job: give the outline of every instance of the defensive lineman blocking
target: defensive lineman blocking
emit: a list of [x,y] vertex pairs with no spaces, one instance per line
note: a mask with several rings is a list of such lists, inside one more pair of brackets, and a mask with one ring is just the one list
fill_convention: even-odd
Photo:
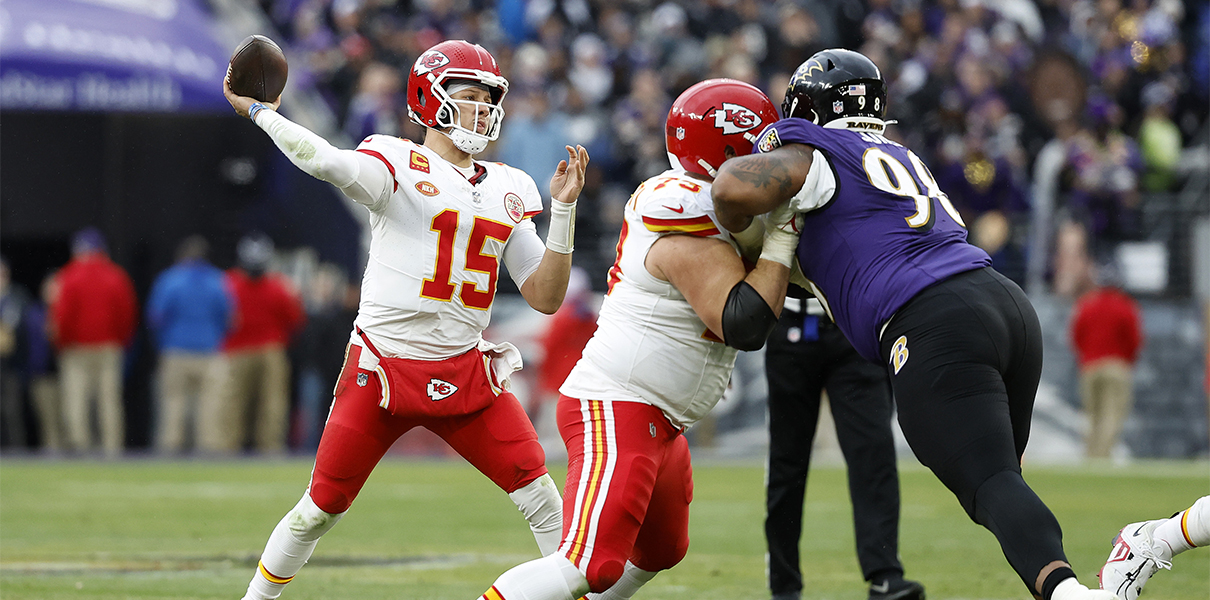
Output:
[[803,234],[796,254],[808,284],[862,357],[887,367],[899,411],[899,423],[916,456],[955,494],[969,517],[995,534],[1009,563],[1033,595],[1044,600],[1101,600],[1113,595],[1081,585],[1065,556],[1059,522],[1021,476],[1020,460],[1028,439],[1033,404],[1041,373],[1041,331],[1035,311],[1020,288],[991,268],[988,254],[966,242],[965,225],[918,155],[884,136],[887,87],[878,68],[862,54],[840,49],[821,51],[803,63],[792,76],[783,106],[784,119],[762,131],[757,154],[726,163],[712,190],[720,222],[732,232],[744,229],[752,217],[788,200],[804,214]]

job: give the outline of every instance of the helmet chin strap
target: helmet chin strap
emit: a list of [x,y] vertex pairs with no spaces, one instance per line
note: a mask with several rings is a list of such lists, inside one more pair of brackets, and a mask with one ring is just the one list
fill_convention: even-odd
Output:
[[473,155],[480,153],[485,149],[489,141],[487,137],[459,128],[451,128],[449,132],[438,130],[438,131],[449,138],[454,145],[460,150],[468,154]]

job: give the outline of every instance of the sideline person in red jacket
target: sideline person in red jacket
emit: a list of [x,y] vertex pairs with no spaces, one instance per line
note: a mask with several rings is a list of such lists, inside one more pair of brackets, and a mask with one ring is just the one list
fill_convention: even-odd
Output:
[[73,258],[58,274],[58,293],[51,307],[52,336],[59,350],[60,376],[68,448],[74,451],[89,451],[95,449],[92,427],[92,408],[96,406],[101,446],[107,456],[114,457],[122,452],[125,438],[122,370],[124,348],[133,336],[136,324],[137,302],[133,284],[125,271],[109,259],[104,238],[98,229],[89,227],[75,234],[72,243]]
[[302,305],[283,277],[267,271],[274,252],[273,242],[262,234],[251,234],[241,239],[237,248],[238,266],[228,271],[227,279],[236,307],[235,325],[222,345],[229,364],[228,399],[224,430],[229,432],[227,450],[237,452],[243,449],[251,429],[255,450],[268,453],[279,453],[285,451],[289,420],[289,392],[290,370],[286,349],[292,335],[302,327],[305,317]]
[[1086,439],[1086,456],[1090,458],[1107,458],[1116,443],[1133,403],[1133,370],[1142,341],[1141,319],[1137,302],[1117,286],[1117,270],[1112,266],[1102,266],[1098,272],[1098,286],[1080,297],[1074,308],[1070,332],[1080,370],[1080,392],[1089,423]]

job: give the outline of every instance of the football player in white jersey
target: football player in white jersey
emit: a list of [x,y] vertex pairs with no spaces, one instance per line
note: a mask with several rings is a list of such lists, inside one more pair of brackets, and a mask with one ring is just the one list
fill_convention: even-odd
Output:
[[[688,88],[673,104],[666,125],[666,139],[673,168],[641,184],[628,202],[597,330],[559,392],[558,425],[570,457],[564,495],[564,537],[557,553],[509,569],[481,598],[485,600],[571,600],[593,591],[589,598],[627,599],[659,571],[677,565],[688,548],[688,509],[692,494],[690,455],[683,432],[718,403],[728,382],[738,350],[760,349],[781,312],[797,236],[788,212],[771,212],[769,233],[749,230],[743,237],[756,239],[739,243],[716,222],[709,189],[718,169],[727,158],[751,153],[758,132],[779,118],[770,100],[757,88],[735,80],[713,79]],[[741,256],[740,246],[754,246],[760,257],[749,273]]]
[[247,600],[275,599],[308,559],[318,541],[347,510],[379,460],[400,436],[417,425],[433,431],[508,494],[529,522],[543,556],[557,549],[561,532],[560,495],[544,464],[545,457],[534,429],[517,399],[508,390],[508,376],[521,366],[519,352],[510,344],[492,344],[481,338],[490,318],[500,262],[504,262],[527,302],[542,313],[553,314],[563,301],[571,265],[576,201],[583,186],[587,151],[571,147],[549,184],[552,200],[549,235],[544,245],[530,219],[544,209],[537,187],[528,174],[505,165],[473,160],[499,132],[504,112],[500,104],[509,87],[490,52],[466,41],[444,41],[423,52],[410,70],[407,98],[410,118],[427,128],[423,145],[386,135],[371,135],[354,150],[342,150],[276,112],[280,99],[270,104],[235,95],[225,81],[223,90],[234,109],[266,131],[285,155],[304,172],[331,183],[368,210],[372,235],[358,313],[306,493],[273,530],[245,596]]

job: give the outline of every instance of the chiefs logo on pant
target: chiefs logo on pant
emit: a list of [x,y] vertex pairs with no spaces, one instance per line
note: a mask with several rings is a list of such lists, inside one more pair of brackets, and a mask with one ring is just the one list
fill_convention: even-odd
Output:
[[445,381],[435,378],[431,378],[427,385],[427,394],[432,401],[436,402],[444,399],[452,395],[458,390],[457,386]]

